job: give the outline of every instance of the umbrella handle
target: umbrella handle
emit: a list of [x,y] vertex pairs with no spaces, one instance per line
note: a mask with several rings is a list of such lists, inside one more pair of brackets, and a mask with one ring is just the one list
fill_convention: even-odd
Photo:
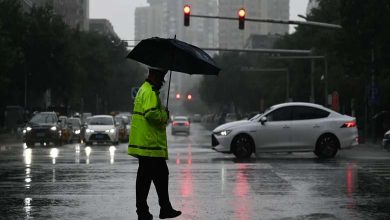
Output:
[[[168,92],[166,104],[166,108],[168,111],[169,96],[170,90],[170,86],[172,73],[172,69],[170,67],[170,73],[168,87]],[[170,66],[172,66],[172,65],[174,58],[175,54],[173,50],[172,52],[172,58]],[[176,39],[176,35],[175,33],[174,39]]]
[[172,70],[170,70],[169,78],[168,87],[168,91],[166,103],[166,110],[168,110],[168,106],[169,98],[170,88],[171,80]]

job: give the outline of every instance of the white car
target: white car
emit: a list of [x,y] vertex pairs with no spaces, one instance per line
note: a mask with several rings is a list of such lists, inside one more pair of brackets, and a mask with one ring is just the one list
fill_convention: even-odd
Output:
[[246,158],[250,157],[252,153],[273,152],[298,152],[313,151],[320,158],[330,158],[334,157],[339,149],[351,147],[358,144],[358,132],[355,118],[341,114],[317,104],[298,102],[292,102],[275,105],[266,110],[263,114],[259,114],[248,120],[244,120],[223,124],[214,129],[212,135],[212,146],[215,151],[232,153],[238,158]]
[[118,128],[112,115],[96,115],[89,118],[87,127],[85,131],[85,141],[86,145],[92,145],[94,141],[95,142],[100,143],[111,143],[115,145],[117,145],[119,141],[118,138]]
[[177,133],[184,133],[187,135],[191,134],[190,133],[190,122],[188,117],[184,116],[176,116],[174,117],[173,117],[171,125],[171,134],[174,135]]

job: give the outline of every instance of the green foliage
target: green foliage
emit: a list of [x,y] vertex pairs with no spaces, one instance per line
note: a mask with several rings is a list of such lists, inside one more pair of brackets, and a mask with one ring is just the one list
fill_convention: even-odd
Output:
[[8,105],[24,105],[24,99],[25,79],[27,83],[27,104],[29,108],[44,109],[44,94],[48,89],[51,93],[51,104],[57,106],[63,106],[71,111],[88,111],[96,113],[107,113],[112,110],[131,111],[131,87],[138,85],[141,81],[143,69],[136,63],[125,59],[128,52],[125,45],[118,39],[111,39],[110,37],[91,32],[81,32],[77,30],[73,30],[63,23],[62,18],[54,14],[50,7],[34,8],[28,13],[21,12],[20,6],[17,1],[9,0],[0,0],[0,95],[2,99],[1,107]]

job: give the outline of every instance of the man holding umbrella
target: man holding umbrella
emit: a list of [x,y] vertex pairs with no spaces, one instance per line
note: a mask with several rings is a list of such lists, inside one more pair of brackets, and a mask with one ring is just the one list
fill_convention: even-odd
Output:
[[169,117],[169,111],[163,107],[159,98],[159,92],[164,82],[164,78],[167,71],[166,69],[150,67],[148,77],[139,90],[135,98],[131,129],[128,148],[128,154],[138,158],[139,162],[136,183],[136,203],[138,219],[154,219],[150,213],[147,203],[147,198],[152,181],[155,186],[159,198],[160,212],[159,216],[161,219],[178,217],[182,212],[173,209],[170,202],[168,190],[169,172],[166,161],[168,157],[166,131],[166,127]]
[[134,108],[129,143],[128,153],[139,158],[139,165],[136,184],[137,212],[139,219],[152,219],[153,217],[149,212],[148,206],[146,201],[152,180],[159,196],[160,213],[159,218],[173,218],[178,216],[182,213],[173,209],[169,200],[168,191],[168,168],[165,160],[168,158],[166,134],[166,127],[170,113],[162,107],[160,100],[158,96],[158,92],[164,82],[164,77],[168,70],[170,70],[167,99],[166,106],[168,107],[169,94],[172,71],[175,71],[189,74],[218,75],[220,68],[216,66],[215,61],[203,50],[195,46],[176,39],[154,37],[141,40],[126,57],[144,64],[148,66],[158,67],[160,68],[149,68],[149,76],[138,92],[134,102]]

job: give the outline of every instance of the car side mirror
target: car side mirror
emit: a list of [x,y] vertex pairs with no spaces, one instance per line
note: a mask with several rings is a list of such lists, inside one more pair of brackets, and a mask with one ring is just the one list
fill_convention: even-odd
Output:
[[267,117],[263,116],[265,117],[261,117],[260,120],[260,122],[263,126],[265,123],[266,121],[267,123]]

